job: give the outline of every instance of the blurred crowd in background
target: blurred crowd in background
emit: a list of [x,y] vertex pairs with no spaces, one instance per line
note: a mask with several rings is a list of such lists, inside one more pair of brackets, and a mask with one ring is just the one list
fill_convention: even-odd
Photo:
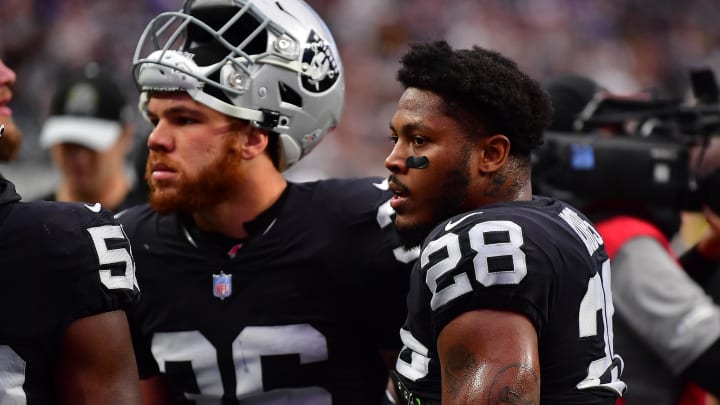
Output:
[[[394,80],[399,57],[413,40],[445,39],[455,47],[469,47],[474,44],[497,50],[517,61],[521,68],[542,81],[560,73],[573,72],[589,76],[610,90],[620,94],[647,91],[664,98],[684,98],[687,92],[687,71],[689,67],[708,66],[720,72],[720,1],[716,0],[466,0],[308,0],[328,23],[338,42],[346,73],[346,103],[341,123],[310,156],[290,170],[288,176],[297,180],[332,176],[387,175],[382,162],[390,149],[388,123],[402,89]],[[111,71],[123,85],[129,99],[135,102],[138,95],[131,78],[131,62],[136,43],[149,18],[161,11],[180,9],[182,0],[0,0],[0,56],[18,75],[13,106],[15,117],[25,136],[19,160],[0,167],[4,175],[13,179],[26,200],[47,192],[56,178],[46,151],[39,147],[38,138],[58,78],[92,61]],[[150,128],[135,110],[137,151],[142,145]]]

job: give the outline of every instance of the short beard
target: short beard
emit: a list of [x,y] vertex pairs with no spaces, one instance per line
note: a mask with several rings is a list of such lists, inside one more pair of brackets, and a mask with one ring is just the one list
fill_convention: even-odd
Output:
[[442,194],[437,196],[434,200],[437,204],[432,221],[425,223],[418,223],[401,226],[396,226],[397,232],[404,247],[408,249],[421,245],[425,239],[439,223],[465,211],[468,204],[468,188],[470,183],[469,174],[469,162],[467,158],[458,161],[465,162],[464,166],[459,166],[448,173],[446,179],[440,189]]
[[4,117],[0,124],[5,126],[2,138],[0,138],[0,162],[9,161],[13,160],[17,157],[22,140],[22,133],[11,118],[6,121]]
[[150,189],[149,197],[152,208],[163,215],[175,212],[188,215],[195,212],[213,207],[226,200],[237,190],[241,180],[236,170],[240,161],[239,153],[234,149],[232,136],[228,136],[228,140],[225,144],[225,153],[217,159],[200,170],[196,176],[188,177],[183,173],[179,173],[179,178],[177,182],[177,192],[165,193],[162,188],[156,186],[152,183],[150,166],[152,159],[148,159],[145,177]]

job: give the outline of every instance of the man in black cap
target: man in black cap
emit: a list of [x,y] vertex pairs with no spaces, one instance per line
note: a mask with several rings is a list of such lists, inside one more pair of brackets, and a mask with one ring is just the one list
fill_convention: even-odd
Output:
[[71,75],[70,79],[60,85],[52,101],[50,118],[45,122],[40,139],[41,146],[49,148],[53,162],[61,172],[61,178],[54,192],[40,199],[46,200],[99,202],[111,211],[119,211],[142,201],[143,197],[135,194],[131,188],[131,179],[125,166],[125,159],[132,143],[133,129],[130,120],[130,113],[124,96],[112,77],[100,70],[96,64],[90,63],[80,72]]

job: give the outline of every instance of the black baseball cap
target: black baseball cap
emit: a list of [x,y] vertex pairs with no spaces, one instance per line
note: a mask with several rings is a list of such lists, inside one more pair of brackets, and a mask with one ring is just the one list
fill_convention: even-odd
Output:
[[50,115],[44,124],[40,138],[40,145],[45,148],[61,143],[73,143],[82,145],[94,150],[101,151],[106,150],[113,146],[119,138],[124,125],[129,121],[130,110],[125,97],[113,78],[108,73],[101,70],[95,62],[85,66],[81,71],[70,74],[66,80],[61,82],[51,102]]

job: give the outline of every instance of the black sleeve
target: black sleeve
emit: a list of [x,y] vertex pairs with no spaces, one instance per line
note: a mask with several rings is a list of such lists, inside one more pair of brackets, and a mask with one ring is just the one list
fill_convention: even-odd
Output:
[[720,338],[715,343],[699,356],[697,360],[690,365],[684,372],[682,376],[687,379],[699,385],[700,387],[716,396],[720,396],[720,378],[718,378],[718,365],[720,365]]

